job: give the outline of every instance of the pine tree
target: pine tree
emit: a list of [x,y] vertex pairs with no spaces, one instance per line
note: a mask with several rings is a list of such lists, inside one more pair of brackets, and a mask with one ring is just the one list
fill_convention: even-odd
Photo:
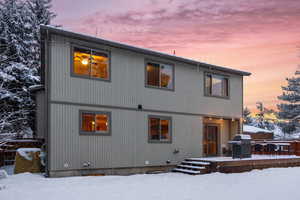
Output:
[[286,85],[288,86],[282,86],[283,94],[279,96],[278,95],[278,99],[286,103],[277,104],[277,106],[279,111],[278,114],[279,118],[284,120],[287,122],[284,122],[280,123],[280,127],[281,126],[284,133],[286,133],[290,134],[297,130],[299,126],[299,125],[298,121],[294,119],[296,116],[300,115],[300,81],[299,72],[295,72],[295,77],[289,78],[286,79],[288,84]]
[[38,84],[40,79],[38,75],[38,71],[40,67],[40,48],[39,23],[44,22],[49,24],[51,19],[54,15],[49,10],[51,1],[41,0],[29,0],[25,1],[21,0],[5,0],[0,3],[0,89],[0,134],[14,136],[22,136],[26,135],[30,137],[32,133],[34,104],[32,96],[29,90],[31,86]]
[[271,112],[271,110],[264,107],[263,103],[262,102],[258,102],[256,103],[258,111],[258,112],[255,117],[251,117],[251,113],[249,109],[246,107],[243,112],[244,122],[247,125],[249,125],[264,129],[272,130],[276,129],[275,128],[274,122],[273,122],[266,118],[266,113]]
[[246,106],[245,109],[243,111],[244,124],[249,125],[251,125],[253,122],[253,120],[251,116],[251,112]]
[[34,61],[33,65],[38,67],[39,70],[40,62],[40,25],[49,25],[51,21],[56,15],[52,12],[50,10],[52,6],[51,5],[52,0],[27,0],[26,3],[28,9],[31,14],[30,20],[32,25],[33,35],[33,41],[35,42],[32,46],[33,51],[32,53],[33,61]]

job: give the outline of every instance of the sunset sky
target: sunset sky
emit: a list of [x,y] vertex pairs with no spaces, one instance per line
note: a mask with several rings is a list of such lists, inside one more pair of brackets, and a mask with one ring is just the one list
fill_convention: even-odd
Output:
[[277,96],[281,94],[281,85],[285,84],[285,78],[293,75],[300,61],[300,0],[192,0],[126,0],[85,0],[53,0],[53,10],[58,14],[52,24],[60,24],[66,29],[99,37],[170,53],[176,50],[176,55],[190,58],[214,64],[251,72],[253,76],[245,78],[245,105],[251,109],[255,108],[255,101],[263,101],[266,107],[276,108]]

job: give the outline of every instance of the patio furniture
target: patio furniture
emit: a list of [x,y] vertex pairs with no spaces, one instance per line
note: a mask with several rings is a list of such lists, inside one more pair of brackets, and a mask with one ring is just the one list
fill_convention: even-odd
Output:
[[289,155],[291,154],[291,150],[290,146],[291,147],[290,143],[276,143],[276,146],[277,144],[279,150],[278,150],[281,155]]
[[255,144],[254,147],[254,152],[257,154],[262,154],[264,149],[263,145],[261,144]]
[[247,135],[239,134],[241,135],[236,135],[232,141],[228,141],[230,142],[228,143],[232,145],[232,157],[233,159],[238,158],[242,159],[243,158],[250,158],[251,156],[251,136]]
[[276,152],[277,148],[277,145],[272,143],[268,143],[267,145],[266,143],[266,153],[268,154],[272,154],[270,155],[275,154],[278,152]]

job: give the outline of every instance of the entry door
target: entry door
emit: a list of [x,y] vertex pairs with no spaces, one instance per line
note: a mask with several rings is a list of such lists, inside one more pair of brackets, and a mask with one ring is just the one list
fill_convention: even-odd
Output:
[[203,148],[204,155],[209,156],[214,156],[218,155],[218,126],[214,125],[205,125],[204,131],[203,142]]

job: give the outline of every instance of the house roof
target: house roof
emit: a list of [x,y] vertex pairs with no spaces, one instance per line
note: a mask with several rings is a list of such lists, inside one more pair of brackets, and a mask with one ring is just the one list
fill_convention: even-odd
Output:
[[64,29],[47,25],[41,25],[41,33],[43,34],[52,33],[74,38],[88,41],[93,42],[104,44],[112,47],[124,49],[132,51],[149,55],[156,56],[181,62],[188,63],[186,64],[198,65],[202,67],[207,68],[211,70],[216,70],[229,73],[234,74],[245,76],[247,76],[251,75],[251,73],[244,71],[237,70],[225,67],[218,66],[198,61],[165,53],[144,48],[134,46],[118,42],[108,40],[83,34],[78,33],[69,31]]
[[248,125],[244,125],[243,128],[243,132],[254,133],[260,133],[258,132],[262,133],[260,132],[267,133],[271,133],[273,132],[265,129],[264,129]]

